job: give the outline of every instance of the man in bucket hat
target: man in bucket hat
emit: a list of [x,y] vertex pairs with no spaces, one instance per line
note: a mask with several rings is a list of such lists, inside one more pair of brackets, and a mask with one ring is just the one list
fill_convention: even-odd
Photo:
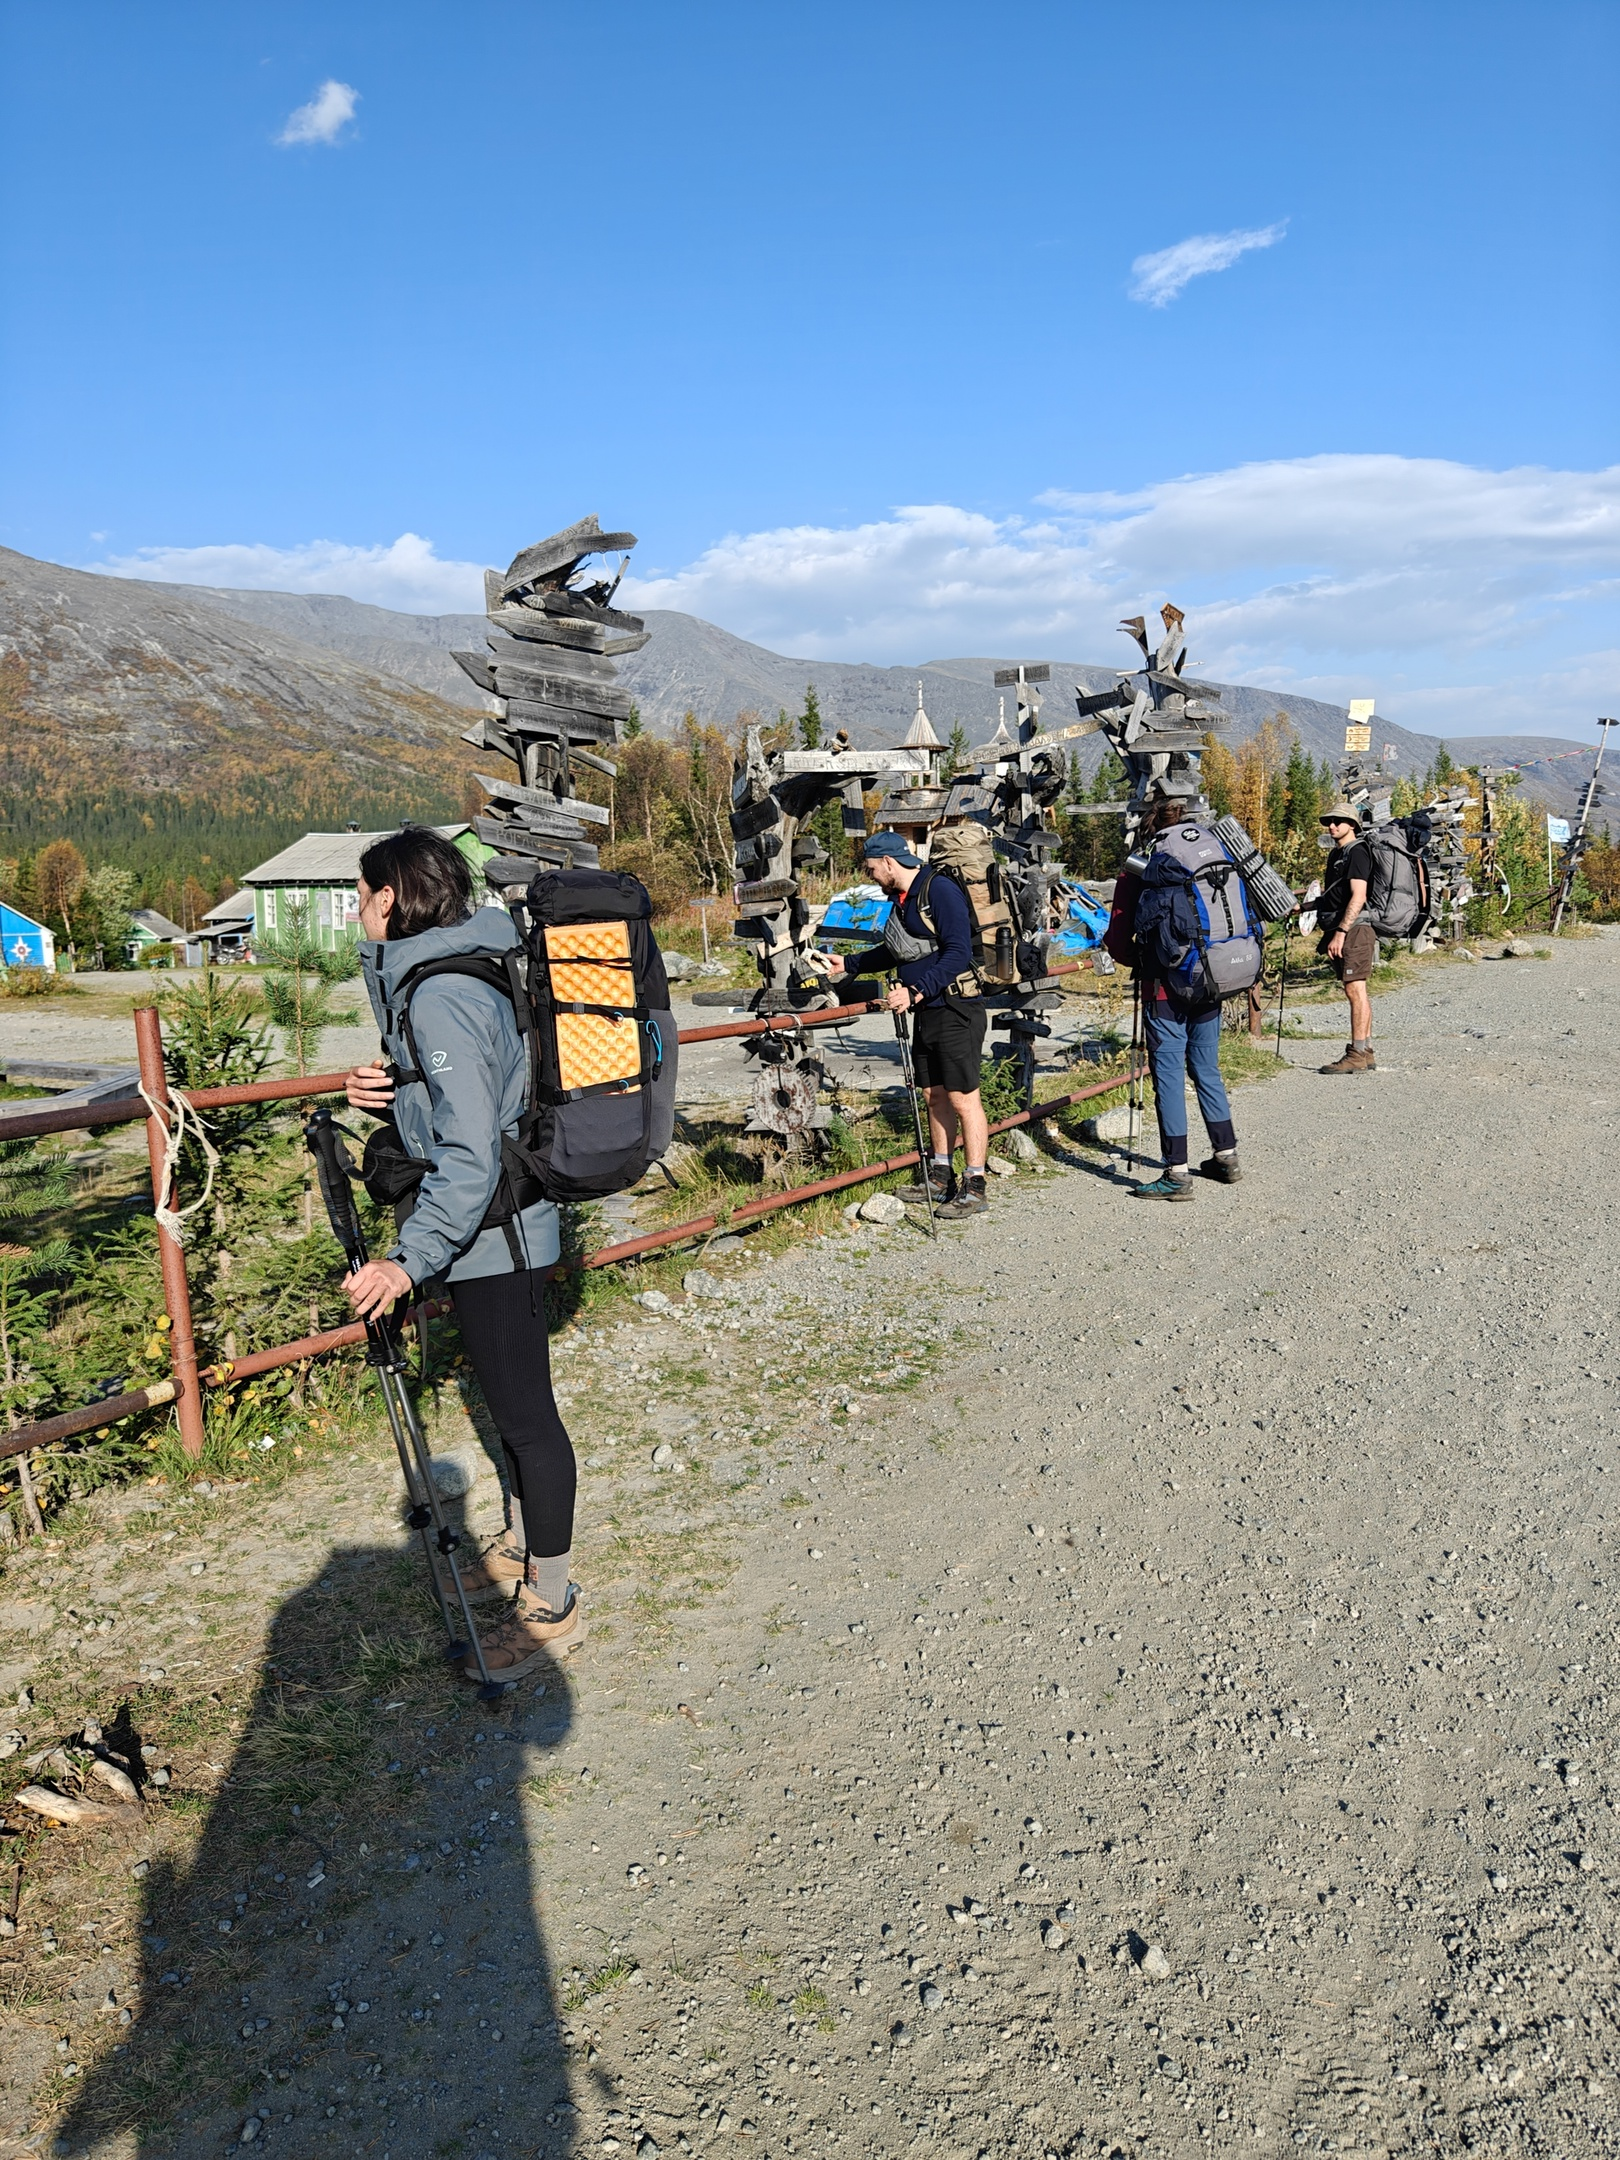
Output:
[[1316,904],[1317,923],[1324,935],[1317,950],[1327,959],[1342,983],[1349,1006],[1351,1038],[1342,1057],[1318,1070],[1326,1074],[1358,1074],[1376,1070],[1372,1044],[1372,1013],[1368,981],[1378,956],[1377,936],[1364,917],[1372,868],[1370,850],[1361,837],[1361,816],[1351,804],[1342,800],[1332,805],[1320,818],[1333,844],[1325,868],[1322,893]]

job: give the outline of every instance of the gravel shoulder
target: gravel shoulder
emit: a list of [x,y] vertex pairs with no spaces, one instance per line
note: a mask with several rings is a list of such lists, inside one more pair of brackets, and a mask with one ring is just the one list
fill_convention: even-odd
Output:
[[[1616,1226],[1604,1144],[1620,1103],[1620,936],[1557,943],[1547,961],[1437,962],[1377,1009],[1378,1074],[1321,1078],[1322,1040],[1284,1044],[1297,1069],[1237,1099],[1245,1181],[1176,1210],[1130,1203],[1106,1154],[1062,1151],[996,1186],[992,1215],[940,1237],[861,1228],[772,1260],[714,1262],[721,1293],[578,1325],[558,1342],[558,1381],[585,1465],[577,1554],[595,1625],[581,1654],[487,1713],[413,1651],[424,1622],[381,1444],[345,1441],[289,1486],[159,1503],[10,1563],[0,1594],[0,1666],[31,1749],[127,1702],[176,1766],[138,1831],[59,1834],[31,1852],[15,1940],[0,1944],[4,2152],[203,2156],[247,2140],[284,2155],[699,2153],[987,2156],[1227,2152],[1603,2154],[1617,2147],[1614,1559]],[[477,1460],[476,1422],[447,1390],[439,1440]],[[500,1498],[485,1474],[469,1505],[487,1526]]]

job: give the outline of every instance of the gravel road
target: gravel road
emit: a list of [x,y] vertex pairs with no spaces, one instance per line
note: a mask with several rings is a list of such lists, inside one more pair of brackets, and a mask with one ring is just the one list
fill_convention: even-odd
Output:
[[[1601,2154],[1619,2147],[1612,1529],[1618,1252],[1609,1160],[1620,1093],[1620,935],[1560,943],[1546,960],[1436,962],[1378,1010],[1379,1073],[1322,1079],[1320,1043],[1290,1045],[1297,1069],[1237,1100],[1245,1181],[1176,1210],[1128,1202],[1109,1158],[1065,1153],[996,1186],[992,1215],[927,1243],[912,1230],[843,1234],[770,1263],[716,1263],[721,1292],[569,1336],[558,1367],[586,1467],[578,1564],[601,1624],[567,1670],[501,1712],[389,1728],[394,1774],[421,1782],[404,1816],[368,1836],[364,1793],[248,1885],[228,1979],[197,1940],[198,2022],[241,2051],[235,2094],[180,2104],[168,2130],[92,2137],[84,2100],[49,2150],[194,2159],[242,2138],[285,2156],[668,2154],[1014,2156],[1259,2152]],[[400,1538],[373,1463],[334,1472],[313,1557],[291,1500],[200,1510],[172,1562],[255,1551],[237,1586],[286,1670],[297,1622]],[[149,2002],[193,1953],[169,1943],[125,1978]],[[206,1839],[188,1893],[229,1910],[235,1883],[209,1881]],[[37,1617],[66,1590],[8,1581]],[[86,2087],[127,2077],[104,2040]],[[18,2133],[45,2118],[17,2087]]]

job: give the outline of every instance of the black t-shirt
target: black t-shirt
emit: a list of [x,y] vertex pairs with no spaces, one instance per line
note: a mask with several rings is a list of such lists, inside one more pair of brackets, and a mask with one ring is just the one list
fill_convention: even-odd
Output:
[[1332,850],[1327,860],[1322,893],[1316,904],[1318,927],[1329,935],[1337,930],[1350,903],[1350,887],[1352,879],[1371,883],[1371,854],[1367,843],[1359,840]]

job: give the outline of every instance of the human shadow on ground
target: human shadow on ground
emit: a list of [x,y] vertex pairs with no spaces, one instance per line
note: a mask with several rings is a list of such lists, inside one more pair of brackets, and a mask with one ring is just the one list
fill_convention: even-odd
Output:
[[[200,1764],[162,1798],[148,1791],[152,1853],[144,1880],[137,1978],[119,1989],[131,2020],[79,2090],[52,2146],[55,2153],[194,2160],[240,2142],[296,2160],[359,2152],[383,2160],[457,2154],[468,2160],[559,2160],[574,2149],[575,2106],[558,2028],[559,2002],[535,1907],[545,1891],[543,1852],[529,1849],[524,1819],[558,1800],[569,1776],[551,1760],[573,1727],[573,1695],[562,1669],[547,1662],[489,1706],[443,1657],[443,1637],[415,1541],[408,1547],[340,1547],[278,1610],[257,1684],[240,1710],[217,1696],[193,1707],[199,1754],[225,1767],[216,1785]],[[135,1761],[148,1734],[176,1730],[176,1708],[135,1697],[129,1737]],[[196,1843],[165,1836],[159,1812],[207,1811]]]

